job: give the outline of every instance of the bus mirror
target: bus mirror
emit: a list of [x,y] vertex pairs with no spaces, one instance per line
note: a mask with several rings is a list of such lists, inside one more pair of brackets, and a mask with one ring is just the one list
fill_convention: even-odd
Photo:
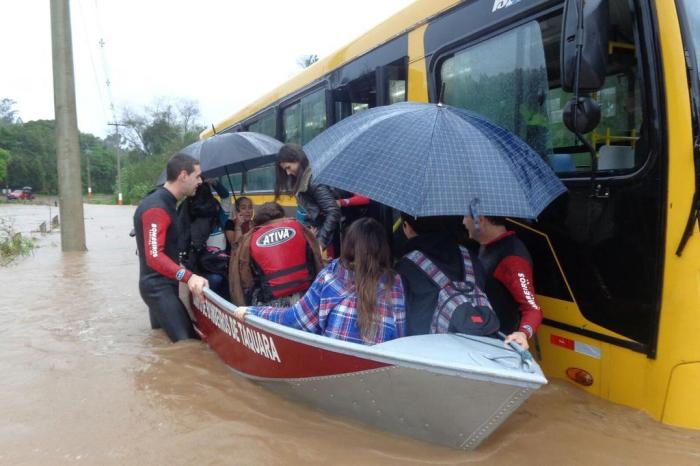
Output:
[[584,134],[588,133],[598,126],[601,116],[600,105],[590,97],[578,97],[578,104],[573,97],[566,105],[563,110],[563,120],[567,128],[571,131],[578,134]]
[[560,53],[561,67],[561,87],[566,92],[574,92],[576,87],[577,59],[580,52],[580,64],[578,68],[578,90],[584,92],[592,92],[600,89],[604,83],[608,58],[608,44],[609,12],[607,0],[566,0],[564,11]]

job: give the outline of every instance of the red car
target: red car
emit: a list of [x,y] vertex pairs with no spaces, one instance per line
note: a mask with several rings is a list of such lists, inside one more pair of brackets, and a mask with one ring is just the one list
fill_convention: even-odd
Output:
[[19,199],[30,200],[34,199],[34,195],[31,188],[25,187],[26,188],[10,191],[6,196],[8,200],[15,200]]

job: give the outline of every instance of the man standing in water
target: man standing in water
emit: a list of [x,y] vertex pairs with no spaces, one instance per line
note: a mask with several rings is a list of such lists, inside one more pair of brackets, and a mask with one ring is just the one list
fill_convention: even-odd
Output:
[[514,231],[506,230],[505,219],[501,217],[479,216],[479,228],[472,216],[465,216],[463,222],[471,238],[480,244],[478,258],[487,276],[485,291],[501,322],[501,331],[507,335],[506,342],[514,341],[525,349],[529,347],[527,340],[533,336],[542,321],[542,312],[536,301],[533,283],[532,260],[525,246],[517,237]]
[[178,264],[178,240],[180,233],[177,226],[176,203],[180,200],[193,194],[202,182],[199,162],[190,156],[176,153],[167,163],[167,180],[163,187],[159,187],[142,200],[134,215],[134,222],[140,265],[139,289],[143,300],[147,304],[152,328],[163,328],[173,342],[195,337],[195,333],[187,311],[178,296],[178,281],[186,283],[191,293],[200,298],[204,288],[209,286],[207,280],[195,274]]

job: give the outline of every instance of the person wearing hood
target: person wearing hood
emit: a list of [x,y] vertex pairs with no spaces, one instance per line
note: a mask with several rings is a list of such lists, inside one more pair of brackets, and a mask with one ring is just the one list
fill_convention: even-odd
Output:
[[299,206],[305,213],[305,222],[313,231],[322,249],[327,251],[328,257],[336,257],[340,252],[326,249],[333,245],[334,236],[339,234],[339,224],[341,217],[341,212],[332,190],[328,186],[316,183],[313,177],[307,156],[299,145],[293,144],[286,144],[279,150],[276,167],[275,200],[278,200],[282,193],[291,191],[295,197]]
[[434,318],[438,312],[438,300],[441,289],[409,256],[412,252],[417,251],[432,262],[450,281],[475,283],[474,296],[474,305],[490,308],[490,304],[484,292],[485,275],[468,250],[457,243],[458,228],[461,227],[459,218],[434,216],[430,217],[414,217],[401,212],[403,232],[407,239],[404,245],[404,256],[396,263],[396,269],[400,276],[404,285],[406,317],[406,336],[435,333]]

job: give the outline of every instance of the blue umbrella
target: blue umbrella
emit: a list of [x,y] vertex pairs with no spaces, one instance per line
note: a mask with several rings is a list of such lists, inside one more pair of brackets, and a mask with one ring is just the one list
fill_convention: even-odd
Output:
[[360,194],[415,216],[448,215],[483,215],[534,218],[553,200],[567,190],[545,161],[524,142],[512,133],[475,113],[446,105],[403,102],[363,111],[345,119],[318,135],[303,148],[309,157],[314,176],[318,182]]
[[[221,133],[207,139],[198,141],[182,149],[179,153],[187,154],[199,160],[203,176],[209,178],[219,177],[231,173],[235,173],[256,168],[275,161],[277,153],[283,144],[277,140],[264,134],[253,132]],[[162,172],[157,184],[164,184],[166,177],[166,173]]]

